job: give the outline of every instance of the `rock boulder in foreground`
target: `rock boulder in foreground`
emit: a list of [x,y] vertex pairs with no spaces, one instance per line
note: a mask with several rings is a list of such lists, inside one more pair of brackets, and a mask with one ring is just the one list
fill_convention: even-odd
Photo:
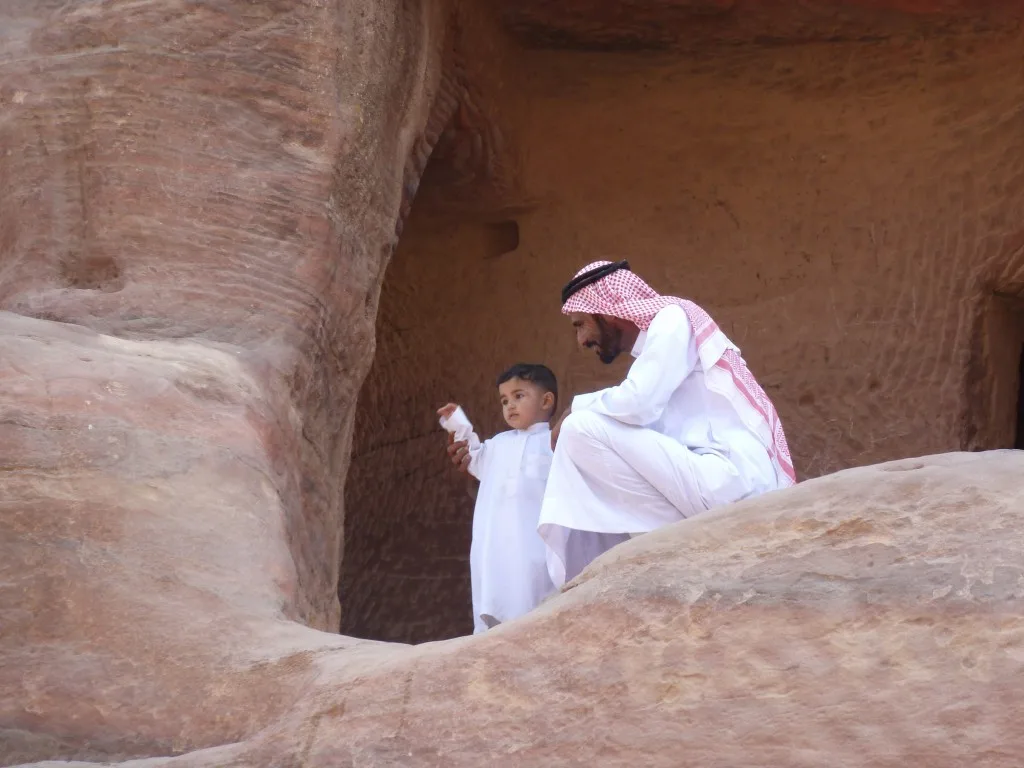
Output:
[[[561,594],[528,617],[478,637],[412,647],[358,643],[266,619],[258,634],[272,640],[260,651],[233,637],[225,655],[273,658],[279,687],[293,697],[278,715],[237,742],[172,758],[132,762],[124,765],[177,766],[592,766],[1019,766],[1024,751],[1024,513],[1024,453],[950,454],[850,470],[696,518],[622,545],[596,562]],[[263,683],[250,689],[253,708],[266,707],[266,664],[225,683],[241,698],[258,674]],[[110,701],[110,708],[143,713],[157,700]],[[181,615],[181,631],[202,634],[203,617]],[[182,719],[193,704],[184,700],[175,708]],[[240,709],[223,716],[243,722]]]

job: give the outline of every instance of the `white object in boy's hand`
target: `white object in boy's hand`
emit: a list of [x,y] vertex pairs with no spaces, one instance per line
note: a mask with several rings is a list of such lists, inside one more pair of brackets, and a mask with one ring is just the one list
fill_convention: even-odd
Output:
[[440,421],[440,425],[447,431],[454,434],[456,441],[470,441],[473,434],[473,428],[471,423],[461,407],[457,406],[453,412],[448,416],[441,416]]

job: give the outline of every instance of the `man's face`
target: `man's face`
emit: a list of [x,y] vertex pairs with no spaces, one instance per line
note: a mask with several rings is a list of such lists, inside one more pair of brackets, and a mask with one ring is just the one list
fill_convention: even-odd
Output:
[[581,350],[588,349],[593,350],[604,364],[611,364],[624,350],[622,324],[614,318],[598,315],[582,313],[571,313],[570,318],[576,333],[577,344]]

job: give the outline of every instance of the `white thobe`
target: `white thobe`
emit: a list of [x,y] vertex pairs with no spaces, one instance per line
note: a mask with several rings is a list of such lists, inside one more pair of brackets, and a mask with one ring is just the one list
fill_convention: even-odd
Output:
[[542,499],[552,460],[549,424],[541,423],[524,430],[512,430],[501,433],[482,443],[471,439],[469,470],[480,482],[474,513],[470,560],[475,634],[529,612],[554,590],[546,564],[546,547],[537,530]]
[[691,325],[682,307],[670,305],[658,312],[646,332],[641,332],[632,351],[635,360],[622,384],[574,398],[569,416],[562,422],[541,513],[539,531],[548,548],[548,566],[553,583],[561,587],[596,556],[633,534],[646,532],[724,504],[776,489],[780,485],[766,447],[743,423],[727,399],[707,389]]

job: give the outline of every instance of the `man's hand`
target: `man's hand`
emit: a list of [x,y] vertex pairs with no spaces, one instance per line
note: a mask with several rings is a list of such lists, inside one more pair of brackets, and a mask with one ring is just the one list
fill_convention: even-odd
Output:
[[452,462],[458,470],[464,473],[468,473],[471,458],[466,441],[455,441],[453,434],[449,433],[447,452]]
[[564,421],[571,413],[571,407],[565,409],[551,430],[551,435],[550,439],[552,452],[554,451],[556,446],[557,440],[560,432],[561,426]]

